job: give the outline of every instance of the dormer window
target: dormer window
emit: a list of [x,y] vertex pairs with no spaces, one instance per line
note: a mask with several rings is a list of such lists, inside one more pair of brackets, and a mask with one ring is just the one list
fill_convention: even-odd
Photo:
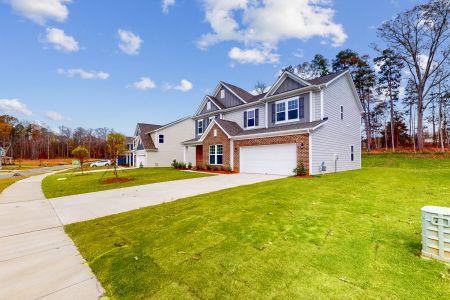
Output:
[[207,109],[208,111],[211,110],[211,103],[209,100],[207,103]]
[[225,91],[223,88],[220,92],[220,99],[224,99],[225,97]]

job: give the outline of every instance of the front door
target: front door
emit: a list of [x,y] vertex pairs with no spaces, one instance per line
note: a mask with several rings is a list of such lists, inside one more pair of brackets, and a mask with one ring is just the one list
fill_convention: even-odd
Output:
[[202,145],[198,145],[197,147],[196,145],[196,165],[198,166],[203,165],[203,147]]

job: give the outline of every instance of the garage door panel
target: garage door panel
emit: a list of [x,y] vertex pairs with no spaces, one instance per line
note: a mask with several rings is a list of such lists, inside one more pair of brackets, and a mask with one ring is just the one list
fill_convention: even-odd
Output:
[[240,149],[240,171],[243,173],[255,173],[270,174],[293,175],[293,170],[296,166],[297,162],[296,144],[277,144],[275,145],[266,145],[242,147]]

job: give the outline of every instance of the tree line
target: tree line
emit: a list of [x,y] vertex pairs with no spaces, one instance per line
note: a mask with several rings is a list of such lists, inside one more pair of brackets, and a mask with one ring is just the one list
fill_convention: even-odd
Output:
[[0,146],[8,150],[6,154],[16,159],[42,159],[65,158],[73,157],[72,152],[77,146],[82,146],[87,149],[88,158],[103,158],[108,156],[107,135],[115,130],[107,128],[86,129],[82,127],[78,127],[74,129],[65,126],[61,126],[55,131],[46,126],[26,121],[20,121],[15,117],[3,114],[0,118]]
[[[388,147],[395,151],[396,147],[412,147],[422,152],[426,138],[443,151],[450,146],[449,130],[450,132],[450,101],[449,83],[450,73],[450,33],[449,28],[450,0],[434,0],[425,4],[417,5],[408,11],[398,14],[392,19],[384,22],[377,28],[377,34],[387,47],[381,49],[375,44],[370,45],[375,51],[377,57],[371,58],[366,53],[362,55],[350,49],[339,51],[331,61],[319,53],[311,61],[289,66],[283,69],[295,73],[306,80],[336,72],[348,70],[352,76],[359,98],[364,109],[363,121],[364,127],[363,144],[368,151],[375,148]],[[266,89],[266,84],[257,81],[255,88],[256,93],[263,93]]]

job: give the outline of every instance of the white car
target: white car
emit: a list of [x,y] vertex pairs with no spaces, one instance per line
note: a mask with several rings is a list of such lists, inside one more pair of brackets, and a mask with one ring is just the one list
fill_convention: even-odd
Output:
[[111,161],[109,160],[98,160],[100,161],[96,161],[90,164],[90,167],[96,167],[109,166],[111,165]]

